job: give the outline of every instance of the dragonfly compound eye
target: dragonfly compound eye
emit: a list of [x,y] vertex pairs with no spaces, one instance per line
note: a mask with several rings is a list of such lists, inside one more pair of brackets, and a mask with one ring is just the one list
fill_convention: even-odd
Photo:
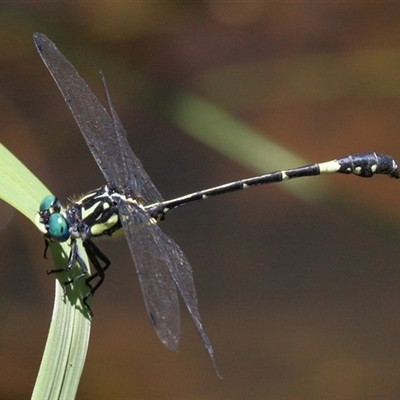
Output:
[[66,220],[60,213],[54,213],[49,216],[48,225],[48,232],[51,239],[58,242],[64,242],[69,239],[70,235],[69,228],[68,224]]
[[40,208],[38,209],[41,211],[46,211],[50,209],[53,205],[56,200],[56,197],[53,195],[49,195],[45,197],[40,204]]
[[39,211],[43,213],[44,212],[49,211],[50,213],[55,212],[59,212],[61,208],[61,206],[59,200],[53,195],[49,195],[44,198],[40,204]]

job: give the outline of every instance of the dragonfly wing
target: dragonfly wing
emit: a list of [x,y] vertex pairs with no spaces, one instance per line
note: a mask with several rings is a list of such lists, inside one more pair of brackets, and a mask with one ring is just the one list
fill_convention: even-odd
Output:
[[192,269],[187,259],[178,245],[160,229],[158,225],[153,226],[154,233],[159,239],[167,253],[166,260],[169,270],[182,296],[200,337],[210,357],[218,376],[219,374],[215,361],[213,349],[212,345],[203,328],[198,307],[198,302],[196,294]]
[[162,240],[154,229],[155,226],[153,221],[144,210],[135,205],[129,204],[121,201],[119,205],[119,214],[138,275],[148,315],[160,340],[171,350],[176,350],[178,346],[180,337],[180,319],[179,302],[175,283],[170,273],[165,259],[166,255],[166,250]]
[[115,183],[122,188],[128,185],[133,193],[137,195],[141,194],[142,188],[146,188],[146,200],[150,203],[158,201],[162,198],[144,170],[140,161],[130,148],[126,138],[126,134],[114,110],[112,109],[113,117],[112,119],[98,99],[80,76],[74,67],[45,35],[38,33],[34,33],[34,42],[41,57],[60,90],[82,133],[91,152],[108,183]]
[[122,160],[127,181],[120,183],[121,187],[126,186],[130,188],[135,184],[134,176],[140,176],[141,187],[140,196],[149,204],[163,201],[162,197],[146,172],[141,162],[133,152],[128,142],[126,132],[114,108],[106,85],[104,76],[102,77],[103,83],[107,98],[115,130],[119,148],[119,153]]
[[[155,328],[161,340],[165,343],[163,336],[168,336],[167,329],[180,329],[175,327],[174,323],[179,323],[169,309],[169,304],[175,307],[176,298],[170,299],[171,281],[178,287],[204,345],[210,356],[216,369],[212,345],[202,326],[191,266],[178,245],[160,229],[155,220],[148,215],[146,211],[138,207],[134,208],[130,205],[123,203],[119,206],[121,221],[125,231],[142,287],[148,312],[151,315],[157,315],[160,320],[163,316],[167,326],[162,326],[161,333],[156,325],[160,323],[156,320]],[[160,294],[155,294],[154,291],[160,291]]]

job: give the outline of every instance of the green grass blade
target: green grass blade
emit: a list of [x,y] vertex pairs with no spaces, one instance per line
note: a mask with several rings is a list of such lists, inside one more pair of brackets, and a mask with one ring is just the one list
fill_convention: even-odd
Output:
[[[77,271],[73,269],[69,274],[63,273],[57,275],[55,301],[50,328],[44,353],[32,397],[39,400],[52,399],[73,399],[76,395],[86,356],[88,346],[90,330],[90,321],[85,308],[80,301],[82,294],[87,292],[87,287],[83,280],[69,286],[65,297],[60,282],[68,281],[68,276],[73,276]],[[50,193],[48,189],[17,159],[0,143],[0,198],[18,210],[38,226],[35,221],[36,210],[44,196]],[[65,268],[69,246],[53,243],[50,247],[56,268]],[[85,252],[80,248],[84,260],[88,264]]]

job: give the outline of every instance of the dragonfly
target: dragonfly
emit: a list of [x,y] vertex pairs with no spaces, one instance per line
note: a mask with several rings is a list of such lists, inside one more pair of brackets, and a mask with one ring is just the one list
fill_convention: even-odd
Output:
[[[139,279],[148,316],[161,342],[169,349],[176,350],[180,340],[180,317],[178,289],[181,295],[204,345],[216,369],[213,347],[202,326],[191,266],[180,247],[160,229],[158,224],[172,210],[184,205],[219,195],[259,185],[280,182],[296,178],[334,173],[354,174],[361,177],[371,177],[375,174],[384,174],[396,179],[400,178],[400,170],[397,162],[390,156],[373,152],[360,153],[342,157],[329,161],[278,171],[255,177],[239,180],[165,201],[144,169],[142,164],[129,145],[126,132],[114,108],[103,76],[103,84],[109,108],[107,111],[73,66],[44,34],[34,33],[34,42],[40,55],[62,94],[92,154],[106,181],[105,185],[88,193],[64,208],[56,196],[47,195],[40,204],[38,214],[43,230],[47,247],[49,242],[70,242],[71,249],[66,267],[50,272],[69,271],[76,263],[80,269],[79,275],[64,283],[64,287],[82,278],[86,280],[88,291],[82,300],[92,317],[92,312],[88,302],[103,282],[110,262],[106,255],[91,240],[101,236],[110,236],[122,229],[126,237]],[[95,272],[90,274],[87,266],[80,255],[77,245],[77,240],[81,241]]]

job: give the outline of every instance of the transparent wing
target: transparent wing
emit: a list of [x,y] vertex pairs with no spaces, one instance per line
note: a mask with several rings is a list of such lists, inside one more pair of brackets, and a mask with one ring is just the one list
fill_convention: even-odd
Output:
[[205,347],[215,365],[212,345],[205,333],[201,323],[191,266],[178,245],[162,231],[145,210],[127,203],[122,202],[119,206],[119,212],[121,220],[142,287],[147,309],[159,337],[170,348],[169,343],[174,341],[174,334],[179,341],[179,306],[176,294],[175,284],[179,289]]
[[142,164],[133,152],[128,142],[125,130],[113,106],[106,84],[104,76],[102,76],[102,79],[114,126],[120,155],[127,180],[126,184],[131,189],[135,183],[132,177],[137,177],[136,181],[140,183],[140,192],[135,194],[140,194],[142,198],[144,198],[147,204],[156,202],[160,202],[163,200],[161,195],[156,188],[148,175],[144,169]]
[[[127,141],[125,131],[113,108],[112,111],[112,118],[78,73],[71,63],[64,57],[54,44],[44,34],[34,33],[34,41],[37,49],[45,64],[60,90],[78,125],[84,137],[91,152],[108,183],[115,182],[120,188],[129,187],[133,193],[137,195],[142,194],[146,201],[150,203],[160,201],[161,196],[150,180],[141,163],[131,149]],[[144,187],[146,192],[141,194]]]
[[138,207],[121,201],[119,207],[119,214],[139,278],[148,315],[161,341],[171,350],[176,350],[178,346],[180,337],[180,317],[179,304],[175,282],[172,278],[165,260],[165,249],[162,239],[154,229],[157,226],[153,224],[151,219],[145,211]]

